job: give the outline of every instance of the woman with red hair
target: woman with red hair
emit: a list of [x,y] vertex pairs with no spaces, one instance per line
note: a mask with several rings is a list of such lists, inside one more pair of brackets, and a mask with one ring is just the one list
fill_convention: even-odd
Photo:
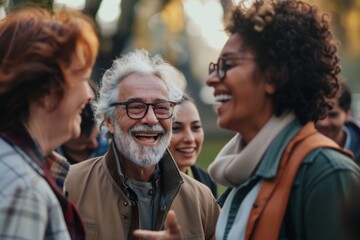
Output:
[[53,153],[54,149],[71,138],[78,137],[80,133],[81,113],[86,104],[94,97],[88,82],[98,49],[98,38],[92,21],[80,13],[67,10],[62,10],[53,14],[44,9],[38,8],[24,8],[12,12],[0,22],[0,148],[0,239],[85,239],[82,222],[75,208],[63,194],[62,188],[63,182],[69,167],[67,161]]

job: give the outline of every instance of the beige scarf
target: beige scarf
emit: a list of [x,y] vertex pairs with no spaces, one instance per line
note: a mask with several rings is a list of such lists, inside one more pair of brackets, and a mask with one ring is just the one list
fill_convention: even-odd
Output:
[[242,143],[241,135],[238,133],[226,144],[216,157],[214,162],[209,166],[208,171],[211,177],[219,184],[229,187],[237,187],[249,178],[260,161],[268,147],[281,130],[283,129],[291,122],[295,119],[295,115],[292,113],[287,113],[279,117],[272,116],[268,121],[252,140],[244,147]]

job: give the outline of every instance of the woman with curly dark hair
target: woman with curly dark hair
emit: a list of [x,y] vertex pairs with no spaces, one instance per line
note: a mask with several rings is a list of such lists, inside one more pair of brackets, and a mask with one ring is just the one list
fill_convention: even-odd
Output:
[[[217,62],[210,64],[207,85],[214,88],[214,96],[219,105],[217,109],[219,126],[237,132],[236,136],[224,147],[209,168],[210,175],[219,183],[229,188],[219,200],[222,210],[216,229],[217,239],[342,239],[339,220],[341,203],[346,197],[350,185],[360,178],[359,170],[350,158],[337,149],[336,144],[321,136],[314,128],[314,122],[324,116],[328,107],[324,99],[334,97],[339,87],[338,81],[340,69],[335,40],[330,30],[329,16],[320,12],[318,8],[300,1],[267,1],[257,0],[249,9],[240,4],[233,12],[231,19],[226,29],[231,34],[223,49]],[[287,188],[282,185],[285,180],[289,183]],[[298,167],[290,166],[298,160]]]
[[[205,83],[214,89],[214,97],[218,105],[217,109],[219,126],[237,133],[221,151],[209,168],[209,172],[213,179],[228,188],[218,201],[222,208],[217,224],[216,239],[344,239],[341,230],[340,203],[345,200],[350,186],[360,178],[360,170],[348,156],[335,143],[315,130],[314,122],[324,116],[328,107],[324,99],[334,97],[338,89],[338,77],[340,70],[336,42],[330,30],[329,16],[320,12],[318,8],[301,1],[294,0],[276,1],[255,0],[249,9],[241,4],[234,9],[226,29],[230,36],[223,48],[217,62],[209,64],[209,77]],[[168,233],[175,234],[179,229],[173,220]]]

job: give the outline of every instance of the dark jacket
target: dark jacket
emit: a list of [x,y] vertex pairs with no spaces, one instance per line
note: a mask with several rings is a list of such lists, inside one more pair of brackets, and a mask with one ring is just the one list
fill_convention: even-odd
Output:
[[217,198],[217,186],[206,171],[194,165],[192,167],[191,165],[191,170],[195,179],[209,187],[215,198]]
[[354,119],[349,120],[351,121],[346,122],[344,126],[344,130],[346,133],[347,137],[344,148],[350,150],[354,155],[354,159],[356,163],[360,166],[360,127],[359,123]]

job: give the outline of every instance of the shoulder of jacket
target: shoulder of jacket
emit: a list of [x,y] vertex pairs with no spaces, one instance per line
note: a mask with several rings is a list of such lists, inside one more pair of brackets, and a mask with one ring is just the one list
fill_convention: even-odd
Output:
[[71,165],[67,176],[66,182],[72,181],[75,180],[77,181],[77,179],[82,178],[86,175],[87,175],[91,172],[92,172],[96,169],[98,169],[102,167],[102,157],[96,157],[98,158],[88,159],[90,160],[85,160],[81,162]]
[[295,182],[297,182],[302,178],[306,178],[309,182],[314,181],[319,181],[325,177],[351,176],[356,176],[360,177],[360,170],[354,161],[347,156],[340,152],[333,149],[325,148],[319,148],[310,153],[304,160],[302,165],[299,171],[303,173],[300,174]]

